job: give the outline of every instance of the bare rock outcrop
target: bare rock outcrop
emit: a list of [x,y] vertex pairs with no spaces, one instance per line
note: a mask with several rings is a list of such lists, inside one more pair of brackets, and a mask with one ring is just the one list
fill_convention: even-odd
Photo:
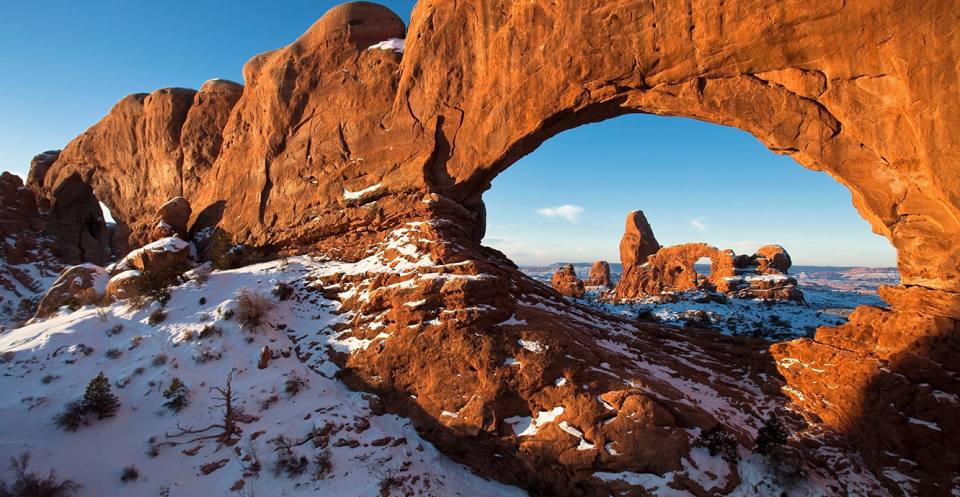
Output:
[[175,275],[182,274],[192,265],[193,257],[191,245],[178,237],[174,236],[155,241],[129,253],[113,267],[111,273],[116,274],[126,271],[135,270],[154,275]]
[[622,267],[624,272],[635,266],[644,264],[648,257],[656,253],[661,247],[654,234],[643,212],[639,210],[628,213],[626,220],[624,233],[620,242],[619,248]]
[[[154,211],[173,196],[184,196],[194,208],[191,229],[212,228],[262,256],[317,251],[336,259],[360,260],[410,221],[450,228],[420,248],[437,262],[434,275],[411,290],[388,289],[368,303],[343,298],[358,317],[390,312],[393,346],[358,352],[343,359],[344,374],[355,387],[381,393],[388,408],[405,415],[444,451],[484,473],[551,495],[596,494],[610,485],[592,476],[597,470],[659,473],[680,468],[689,426],[706,429],[720,422],[735,424],[738,440],[749,446],[759,414],[741,412],[782,398],[756,394],[773,375],[757,345],[723,339],[723,344],[617,322],[641,357],[612,354],[596,344],[619,325],[526,286],[502,256],[479,246],[486,223],[482,196],[497,175],[552,136],[582,124],[638,112],[688,117],[740,128],[804,166],[829,173],[849,189],[858,212],[896,247],[904,288],[883,295],[897,301],[892,310],[865,309],[856,314],[856,328],[869,340],[846,342],[842,351],[824,341],[786,345],[810,354],[837,355],[864,379],[823,398],[867,396],[855,423],[822,423],[831,433],[802,440],[820,446],[833,434],[848,435],[865,451],[877,448],[915,462],[924,445],[909,437],[871,438],[900,426],[933,428],[909,420],[958,419],[956,405],[943,395],[893,413],[883,387],[919,394],[935,384],[952,396],[949,372],[935,366],[923,374],[892,376],[851,363],[865,358],[902,359],[909,373],[925,361],[957,365],[957,306],[946,305],[960,290],[960,190],[955,158],[960,156],[959,108],[952,62],[960,52],[953,2],[793,2],[761,0],[745,8],[730,2],[520,2],[493,0],[482,3],[420,0],[408,28],[387,8],[360,1],[334,8],[289,46],[256,56],[244,68],[245,87],[214,83],[199,90],[169,89],[127,97],[50,163],[35,165],[28,182],[60,224],[50,230],[75,247],[70,257],[97,262],[106,251],[91,201],[100,198],[129,230],[131,248],[147,242]],[[877,474],[889,494],[943,495],[950,476],[960,473],[959,459],[946,452],[934,463],[896,466],[914,488],[903,490],[876,456],[849,473]],[[628,442],[625,431],[612,432],[597,396],[629,389],[642,405],[658,404],[678,420],[674,425],[651,406],[633,431],[643,438]],[[582,370],[551,348],[542,356],[516,345],[529,340],[546,327],[562,339],[564,352],[594,364],[601,357],[619,377],[581,372],[587,391],[553,384],[565,369]],[[531,437],[510,436],[504,418],[537,416],[557,408],[581,438],[550,425]],[[817,403],[814,367],[784,376],[796,407],[810,414],[831,412]],[[657,457],[618,458],[602,449],[615,434],[626,446],[670,448]],[[694,386],[717,394],[695,409],[675,399]],[[422,334],[441,301],[459,319]],[[960,435],[945,421],[934,444],[960,446]],[[661,276],[682,286],[701,279],[682,270]],[[373,46],[392,37],[406,39],[404,52]],[[898,344],[906,331],[913,342],[938,345],[905,350]],[[821,470],[848,463],[817,454]],[[667,366],[686,382],[677,386],[661,373]],[[386,288],[395,276],[379,277],[375,286]],[[198,166],[184,169],[188,149]],[[571,322],[544,308],[582,318]],[[395,248],[384,247],[391,260],[402,257]],[[706,494],[691,481],[675,484]],[[745,367],[754,378],[741,389]],[[422,310],[402,305],[426,299]],[[383,331],[358,327],[372,338]]]
[[173,236],[177,236],[183,239],[188,238],[188,224],[191,218],[192,210],[188,201],[184,198],[179,196],[171,199],[165,203],[157,210],[156,217],[156,221],[150,235],[151,241],[153,241]]
[[573,264],[566,264],[559,267],[551,277],[551,286],[562,295],[577,298],[582,298],[585,292],[585,286],[583,281],[578,278]]
[[610,288],[612,287],[611,280],[611,276],[609,263],[607,261],[599,260],[594,263],[591,268],[588,277],[584,283],[587,286]]
[[47,318],[63,306],[81,306],[100,303],[103,299],[109,278],[109,274],[104,268],[91,264],[83,264],[67,268],[46,292],[39,304],[34,320]]

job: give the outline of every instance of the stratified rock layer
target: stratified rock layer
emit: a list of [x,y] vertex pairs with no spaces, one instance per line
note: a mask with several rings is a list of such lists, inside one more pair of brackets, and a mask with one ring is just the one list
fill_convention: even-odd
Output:
[[[390,408],[409,415],[443,449],[491,476],[519,482],[542,493],[589,495],[610,488],[591,476],[598,469],[664,472],[679,467],[687,427],[707,428],[718,420],[735,424],[745,405],[764,402],[757,390],[737,390],[744,372],[730,366],[722,382],[708,370],[770,358],[749,347],[732,351],[653,328],[625,331],[637,341],[623,345],[639,351],[669,350],[696,359],[696,367],[661,353],[645,357],[691,379],[678,390],[659,379],[653,366],[643,370],[583,337],[605,340],[622,329],[554,317],[574,313],[569,303],[532,300],[531,290],[502,255],[476,245],[484,237],[485,211],[481,197],[496,176],[553,135],[579,125],[634,112],[684,116],[748,130],[772,151],[789,155],[806,168],[827,172],[851,190],[854,206],[896,249],[904,288],[883,294],[895,300],[892,310],[864,309],[846,330],[868,330],[862,341],[843,341],[843,349],[824,339],[838,333],[821,330],[814,340],[775,347],[785,387],[817,427],[848,435],[867,452],[917,458],[924,447],[910,437],[868,436],[892,432],[898,420],[960,419],[951,391],[915,406],[900,406],[904,393],[950,384],[943,370],[892,377],[854,364],[857,359],[899,357],[911,363],[959,364],[956,343],[958,306],[948,305],[960,291],[960,155],[956,72],[951,64],[960,54],[956,6],[950,1],[756,2],[749,6],[721,1],[644,3],[623,0],[485,3],[420,0],[412,14],[409,32],[388,9],[361,1],[332,9],[293,44],[255,57],[244,68],[245,88],[227,81],[206,83],[200,90],[167,89],[122,99],[102,121],[68,145],[57,159],[35,164],[28,185],[43,197],[42,207],[62,222],[58,234],[75,236],[73,256],[96,262],[107,253],[90,200],[103,200],[137,247],[148,240],[152,212],[173,196],[184,196],[193,206],[191,231],[211,228],[256,256],[319,250],[327,256],[351,260],[365,258],[395,230],[417,221],[445,227],[445,235],[428,237],[442,274],[458,270],[463,277],[435,276],[409,295],[392,288],[376,303],[346,300],[345,309],[384,307],[398,343],[413,344],[379,354],[372,350],[342,359],[357,387],[382,392]],[[564,351],[576,360],[620,368],[615,386],[589,377],[588,391],[562,393],[548,386],[567,366],[560,355],[541,362],[522,357],[537,375],[521,368],[509,381],[493,373],[504,353],[481,352],[494,341],[481,305],[497,307],[495,320],[526,322],[511,339],[549,328],[562,335]],[[594,400],[601,394],[644,418],[644,439],[625,445],[665,447],[662,457],[640,457],[628,464],[599,449],[611,434]],[[902,463],[895,470],[910,477],[891,478],[887,458],[865,457],[890,494],[944,495],[946,476],[960,472],[959,458],[946,456],[929,465]],[[567,420],[595,443],[596,449],[578,452],[574,436],[551,429],[523,443],[519,454],[502,439],[504,415],[535,415],[560,403],[577,413]],[[862,371],[852,389],[821,393],[832,404],[816,403],[822,386],[845,378],[844,370],[805,367],[801,375],[784,368],[794,350],[824,358],[833,353],[848,356],[849,369]],[[401,328],[446,305],[463,319],[437,333],[420,333]],[[683,390],[725,391],[703,412],[683,408]],[[832,414],[830,405],[840,405],[857,394],[869,396],[853,425]],[[939,423],[938,444],[960,446],[955,425]],[[389,38],[406,38],[405,52],[368,48]],[[663,402],[677,424],[646,402]],[[402,299],[421,297],[428,306],[409,308]],[[473,369],[458,377],[450,364],[470,364]],[[441,417],[439,407],[464,413],[458,418]],[[471,399],[468,405],[452,405],[454,397]],[[936,343],[938,348],[914,347],[908,343]],[[749,427],[738,436],[749,444]]]

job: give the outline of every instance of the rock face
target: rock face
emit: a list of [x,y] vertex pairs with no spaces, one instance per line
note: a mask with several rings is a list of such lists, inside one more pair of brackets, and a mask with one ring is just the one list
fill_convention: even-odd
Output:
[[[866,339],[835,348],[821,329],[814,341],[785,344],[778,350],[785,389],[816,427],[915,462],[923,445],[908,437],[873,437],[929,419],[959,419],[952,389],[893,414],[884,390],[921,393],[933,385],[951,386],[942,365],[916,375],[893,376],[857,363],[895,360],[911,373],[927,360],[943,365],[960,364],[955,340],[960,308],[950,304],[960,291],[960,188],[955,159],[960,155],[954,61],[960,53],[953,2],[791,2],[760,0],[747,7],[724,1],[639,3],[622,0],[536,2],[420,0],[407,33],[399,16],[365,1],[333,8],[292,45],[256,56],[244,68],[245,87],[225,82],[206,83],[200,90],[168,89],[127,97],[54,159],[34,163],[28,184],[59,224],[50,229],[74,248],[70,256],[97,262],[106,247],[91,200],[102,200],[129,233],[132,248],[148,241],[153,212],[173,196],[184,196],[194,208],[190,230],[213,229],[261,256],[316,251],[333,258],[358,261],[379,247],[405,267],[415,263],[383,241],[412,222],[446,227],[421,244],[441,269],[413,290],[387,289],[367,302],[343,298],[356,317],[386,312],[398,347],[358,352],[340,361],[356,387],[381,393],[389,409],[408,415],[439,447],[483,472],[553,495],[597,493],[610,487],[592,476],[596,470],[647,472],[681,469],[688,428],[737,423],[737,438],[748,445],[760,415],[730,411],[777,401],[738,388],[744,363],[769,359],[748,345],[734,352],[688,338],[675,354],[701,358],[693,368],[663,352],[643,358],[658,363],[640,371],[637,363],[580,340],[608,338],[617,325],[530,289],[499,253],[479,247],[486,225],[482,196],[496,176],[557,132],[635,111],[688,117],[740,128],[806,167],[827,172],[849,188],[859,213],[896,247],[903,288],[883,294],[896,301],[892,310],[863,309],[852,326]],[[489,381],[506,354],[545,327],[555,328],[567,354],[592,363],[603,357],[624,381],[591,377],[584,393],[551,386],[568,364],[562,355],[515,355],[509,382]],[[808,368],[793,373],[782,365],[793,350],[825,359],[832,353],[862,375],[834,395],[867,398],[854,425],[832,419]],[[885,458],[868,457],[869,470],[885,487],[861,493],[942,495],[946,476],[960,472],[955,456],[924,465],[899,464],[904,479],[892,478]],[[621,389],[642,420],[639,441],[604,426],[606,411],[595,398]],[[551,425],[531,438],[509,438],[505,418],[534,416],[564,406],[564,421],[584,434],[580,439]],[[643,352],[669,348],[676,336],[657,328],[639,330],[620,323]],[[601,447],[613,435],[630,447],[664,447],[661,456],[620,460]],[[403,327],[439,317],[427,312],[442,303],[461,320],[419,337]],[[701,411],[671,401],[691,387],[725,390]],[[490,327],[515,318],[527,325],[509,330],[511,342],[500,343]],[[944,420],[935,443],[960,445],[956,430]],[[691,380],[677,387],[655,373],[667,367]],[[700,279],[682,270],[661,275],[681,286]],[[370,47],[390,38],[406,38],[405,51]],[[722,382],[702,371],[731,365]],[[572,325],[544,308],[582,317]],[[903,347],[905,329],[912,342],[937,346]],[[766,257],[766,270],[778,269],[777,257]],[[450,364],[470,364],[476,371],[455,371]],[[476,309],[496,305],[495,319]],[[358,322],[356,333],[380,334]],[[776,375],[754,364],[758,378]],[[402,303],[427,300],[419,311]],[[821,470],[834,463],[816,454]],[[378,277],[377,288],[397,277]],[[577,451],[580,440],[594,448]]]
[[192,262],[191,249],[190,244],[177,237],[169,237],[158,240],[131,252],[116,264],[112,272],[116,274],[125,271],[134,270],[157,275],[169,275],[180,274],[187,270]]
[[[734,254],[731,250],[722,251],[704,243],[688,243],[663,248],[647,259],[646,264],[625,267],[615,291],[618,298],[627,299],[673,291],[683,291],[710,287],[715,290],[724,292],[728,290],[726,278],[734,276]],[[693,266],[702,256],[711,259],[711,269],[709,277],[698,274]]]
[[558,268],[551,278],[551,286],[562,295],[577,298],[582,298],[585,292],[585,284],[577,277],[573,264],[567,264]]
[[587,279],[584,283],[587,286],[610,288],[612,288],[610,271],[610,267],[607,261],[600,260],[595,262],[592,266]]
[[643,212],[638,210],[628,213],[626,220],[624,233],[619,246],[621,262],[624,273],[634,266],[645,264],[648,257],[656,253],[661,247],[654,234]]
[[33,319],[43,319],[50,316],[65,305],[78,306],[100,303],[103,299],[109,278],[107,271],[100,267],[92,264],[83,264],[67,268],[47,291],[40,302],[37,312]]
[[[660,248],[641,263],[629,258],[630,264],[624,264],[622,275],[613,293],[616,299],[637,299],[648,296],[656,296],[669,292],[680,292],[697,289],[722,292],[732,296],[750,299],[804,301],[803,293],[797,288],[797,280],[787,275],[791,262],[789,254],[780,245],[768,245],[761,247],[753,256],[737,255],[731,250],[722,250],[704,243],[689,243]],[[652,229],[643,217],[640,210],[628,214],[627,230],[620,244],[621,254],[627,246],[629,255],[636,253],[631,247],[637,247],[637,237],[631,233],[638,213],[648,238],[653,239]],[[708,276],[699,274],[694,267],[700,258],[710,258],[711,269]]]
[[156,221],[150,235],[151,241],[153,241],[173,236],[177,236],[184,239],[188,238],[188,224],[191,218],[192,210],[188,201],[184,198],[178,196],[164,203],[158,210],[156,214]]

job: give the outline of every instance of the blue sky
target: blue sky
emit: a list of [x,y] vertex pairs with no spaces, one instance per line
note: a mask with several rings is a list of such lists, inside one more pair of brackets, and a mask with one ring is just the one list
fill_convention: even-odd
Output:
[[[770,242],[783,243],[800,264],[893,265],[895,256],[887,241],[873,233],[851,206],[849,192],[826,175],[803,169],[788,158],[775,156],[745,132],[684,119],[647,116],[625,116],[603,123],[586,126],[556,136],[500,176],[484,197],[488,208],[488,244],[501,249],[521,264],[603,258],[618,261],[617,246],[627,210],[644,209],[662,244],[703,241],[742,252]],[[337,1],[148,2],[51,0],[42,2],[8,2],[0,19],[0,128],[0,168],[24,175],[34,154],[60,147],[99,119],[124,95],[172,86],[195,87],[216,76],[242,82],[241,67],[252,55],[290,43]],[[414,1],[383,1],[407,21]]]

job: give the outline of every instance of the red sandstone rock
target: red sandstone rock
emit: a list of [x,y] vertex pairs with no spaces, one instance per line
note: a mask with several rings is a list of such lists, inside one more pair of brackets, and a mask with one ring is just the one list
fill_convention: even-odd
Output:
[[[689,387],[707,388],[739,412],[772,401],[757,394],[761,380],[744,380],[744,362],[756,379],[770,377],[751,347],[712,335],[700,341],[656,328],[639,330],[586,314],[632,337],[629,344],[659,369],[639,370],[640,356],[623,359],[584,337],[608,339],[610,330],[525,305],[512,286],[550,301],[526,286],[500,254],[477,247],[486,223],[482,195],[498,174],[553,135],[582,124],[634,112],[684,116],[740,128],[808,168],[829,172],[850,189],[855,208],[896,247],[903,284],[922,289],[886,292],[899,301],[892,311],[864,309],[843,329],[820,329],[815,341],[790,342],[773,349],[793,399],[817,427],[820,419],[864,448],[875,476],[901,456],[917,464],[898,463],[922,495],[941,495],[958,472],[956,406],[935,392],[955,393],[957,306],[951,303],[960,287],[960,185],[954,164],[960,148],[954,116],[960,115],[950,63],[960,51],[951,2],[758,2],[745,8],[730,2],[518,2],[490,0],[478,12],[475,3],[421,0],[413,12],[405,53],[366,49],[376,42],[405,35],[401,20],[383,7],[360,2],[333,9],[290,46],[254,57],[243,69],[247,87],[226,89],[223,98],[205,100],[191,90],[169,89],[125,98],[100,122],[69,144],[53,164],[35,164],[28,181],[60,224],[50,231],[71,243],[73,257],[96,261],[106,252],[90,199],[100,198],[129,230],[133,247],[146,241],[151,214],[167,199],[182,194],[194,205],[195,227],[215,227],[227,237],[265,255],[316,250],[335,258],[360,259],[394,230],[415,219],[450,224],[448,244],[420,248],[442,263],[471,261],[469,268],[442,270],[474,278],[435,278],[415,289],[383,291],[369,303],[345,302],[346,308],[388,311],[395,347],[351,356],[344,374],[356,387],[380,392],[391,410],[407,415],[440,448],[487,474],[556,495],[610,491],[590,475],[598,468],[646,472],[679,469],[686,427],[710,427],[730,412],[690,407]],[[595,364],[600,357],[623,377],[635,377],[677,424],[658,425],[658,408],[642,408],[641,438],[628,439],[624,429],[606,428],[595,396],[625,389],[606,375],[590,374],[556,353],[562,343],[564,352]],[[575,438],[549,427],[538,440],[508,443],[503,418],[552,408],[560,404],[570,410],[568,422],[583,428],[584,440],[621,442],[641,455],[621,462],[596,449],[577,451]],[[515,342],[546,328],[558,338],[549,354],[517,352]],[[842,364],[819,382],[817,368],[787,369],[782,361],[796,351],[805,364]],[[420,334],[429,314],[442,305],[460,320]],[[589,389],[579,392],[550,385],[566,369]],[[667,367],[684,379],[685,392],[654,373]],[[487,330],[515,316],[527,325],[505,325],[509,340]],[[937,421],[942,430],[931,436],[909,418]],[[462,408],[465,416],[443,425],[438,412]],[[578,307],[552,300],[555,309],[586,319]],[[689,286],[692,276],[682,268],[666,279]],[[424,309],[402,309],[406,297],[428,300]],[[526,366],[491,369],[518,354]],[[741,425],[736,436],[747,444],[754,427]],[[661,458],[644,455],[644,447],[666,447]],[[804,440],[819,446],[829,441],[828,432]],[[199,165],[183,175],[188,152]],[[630,279],[634,291],[650,278],[639,275]],[[386,288],[393,277],[380,277],[374,286]],[[496,372],[510,380],[489,382]],[[887,492],[900,487],[886,478]]]
[[[632,299],[648,295],[656,295],[670,291],[682,291],[700,288],[709,288],[724,292],[729,290],[726,278],[734,275],[733,259],[734,255],[732,251],[723,251],[703,243],[689,243],[662,248],[649,258],[646,264],[625,269],[615,290],[616,296],[621,299]],[[703,256],[711,259],[711,272],[709,278],[699,275],[693,265]]]
[[191,216],[192,210],[188,201],[182,197],[177,196],[164,203],[157,211],[156,216],[156,223],[153,229],[153,241],[172,236],[178,236],[183,239],[187,238],[188,231],[187,226]]
[[609,264],[605,261],[596,261],[591,268],[588,278],[584,283],[586,286],[590,286],[610,288],[612,286],[611,282],[610,269]]
[[792,264],[791,258],[784,248],[778,245],[766,245],[759,248],[756,252],[753,258],[757,261],[760,273],[765,274],[776,273],[787,274]]
[[261,350],[259,356],[258,363],[257,365],[258,369],[263,369],[267,368],[272,357],[271,351],[268,345],[264,345]]
[[109,276],[105,269],[91,264],[82,264],[66,269],[47,291],[40,302],[34,319],[43,319],[50,316],[63,306],[69,305],[82,306],[101,302],[104,296]]
[[143,271],[132,269],[117,273],[110,278],[107,284],[105,294],[108,301],[114,301],[134,298],[144,296],[143,290],[144,286],[140,283],[143,276]]
[[135,270],[156,275],[167,276],[184,272],[192,265],[191,245],[177,237],[168,237],[151,243],[129,253],[125,258],[118,262],[112,272],[116,274],[124,271]]
[[635,266],[644,264],[648,257],[656,253],[661,247],[654,234],[643,212],[638,210],[628,213],[625,225],[625,229],[619,246],[621,262],[624,272]]
[[578,277],[572,264],[566,264],[557,269],[551,279],[551,286],[562,295],[577,298],[582,298],[585,292],[585,287],[583,282]]

